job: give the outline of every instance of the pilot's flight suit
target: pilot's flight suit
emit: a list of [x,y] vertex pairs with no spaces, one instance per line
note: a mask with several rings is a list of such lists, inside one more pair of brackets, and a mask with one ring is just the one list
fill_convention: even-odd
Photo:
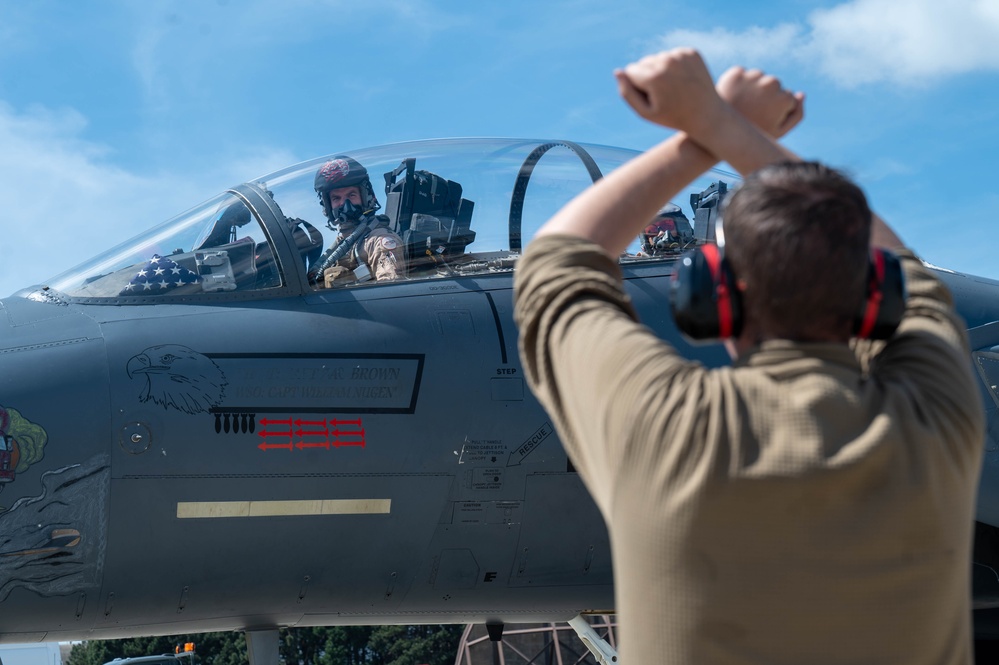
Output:
[[610,527],[622,663],[971,663],[970,564],[976,488],[983,446],[983,412],[970,364],[964,326],[954,312],[949,292],[909,251],[900,252],[908,289],[907,310],[895,336],[887,342],[858,342],[853,346],[822,343],[766,342],[730,367],[710,370],[685,358],[637,322],[615,261],[589,241],[554,234],[532,241],[516,271],[516,311],[523,362],[533,389],[554,420],[565,447]]
[[359,262],[364,262],[370,272],[371,278],[378,281],[397,279],[405,275],[405,265],[402,240],[399,236],[388,228],[386,220],[371,230],[367,235],[363,237],[351,251],[335,265],[324,271],[324,283],[327,288],[355,282]]

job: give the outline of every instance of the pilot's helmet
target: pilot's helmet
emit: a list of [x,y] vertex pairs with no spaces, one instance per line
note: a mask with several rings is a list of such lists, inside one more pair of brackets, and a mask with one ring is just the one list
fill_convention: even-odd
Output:
[[[325,215],[331,224],[355,223],[362,214],[372,213],[381,207],[375,195],[367,171],[359,162],[345,155],[337,156],[323,164],[316,173],[314,187],[320,200]],[[357,186],[361,192],[362,209],[357,211],[355,206],[348,206],[356,210],[345,210],[346,206],[331,210],[329,195],[330,190],[352,186]]]
[[652,254],[658,251],[677,249],[681,233],[676,222],[681,219],[685,221],[684,227],[689,226],[689,221],[678,206],[672,203],[668,203],[659,210],[656,216],[645,228],[642,234],[642,249],[647,253]]

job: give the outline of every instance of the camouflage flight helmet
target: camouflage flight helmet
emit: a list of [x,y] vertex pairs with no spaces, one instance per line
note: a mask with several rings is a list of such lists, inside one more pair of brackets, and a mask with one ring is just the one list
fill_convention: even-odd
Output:
[[339,224],[345,221],[342,208],[331,209],[329,194],[331,190],[347,187],[356,186],[360,189],[362,204],[362,214],[368,214],[376,211],[381,207],[375,195],[366,169],[359,162],[345,155],[341,155],[333,158],[322,165],[316,173],[314,187],[320,200],[324,213],[330,224]]

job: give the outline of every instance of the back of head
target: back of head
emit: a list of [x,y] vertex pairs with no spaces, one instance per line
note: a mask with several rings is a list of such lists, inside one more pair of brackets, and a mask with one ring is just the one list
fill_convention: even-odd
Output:
[[841,172],[815,162],[789,162],[769,166],[753,174],[730,196],[723,210],[726,255],[735,273],[746,285],[743,300],[746,320],[753,322],[763,336],[806,341],[848,337],[865,293],[872,215],[863,192]]

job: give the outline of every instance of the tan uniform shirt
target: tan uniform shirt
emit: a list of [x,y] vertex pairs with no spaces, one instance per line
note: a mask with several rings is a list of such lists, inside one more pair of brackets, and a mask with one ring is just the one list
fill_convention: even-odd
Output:
[[622,663],[632,665],[659,663],[808,663],[971,663],[970,560],[975,496],[983,443],[983,413],[970,365],[964,326],[954,312],[948,290],[909,252],[901,252],[909,293],[905,318],[893,339],[886,343],[859,342],[854,350],[844,345],[770,341],[729,367],[710,370],[683,357],[636,321],[615,261],[586,240],[545,236],[530,244],[516,272],[516,310],[522,359],[535,393],[555,420],[562,442],[608,523],[612,546]]
[[[406,275],[403,245],[399,236],[385,226],[376,226],[360,242],[361,258],[367,257],[367,264],[373,280],[381,281],[398,279]],[[325,284],[327,288],[344,283],[354,283],[354,272],[359,264],[353,248],[345,257],[338,261],[335,266],[326,270],[324,274]],[[344,268],[349,269],[353,273],[344,273]]]

